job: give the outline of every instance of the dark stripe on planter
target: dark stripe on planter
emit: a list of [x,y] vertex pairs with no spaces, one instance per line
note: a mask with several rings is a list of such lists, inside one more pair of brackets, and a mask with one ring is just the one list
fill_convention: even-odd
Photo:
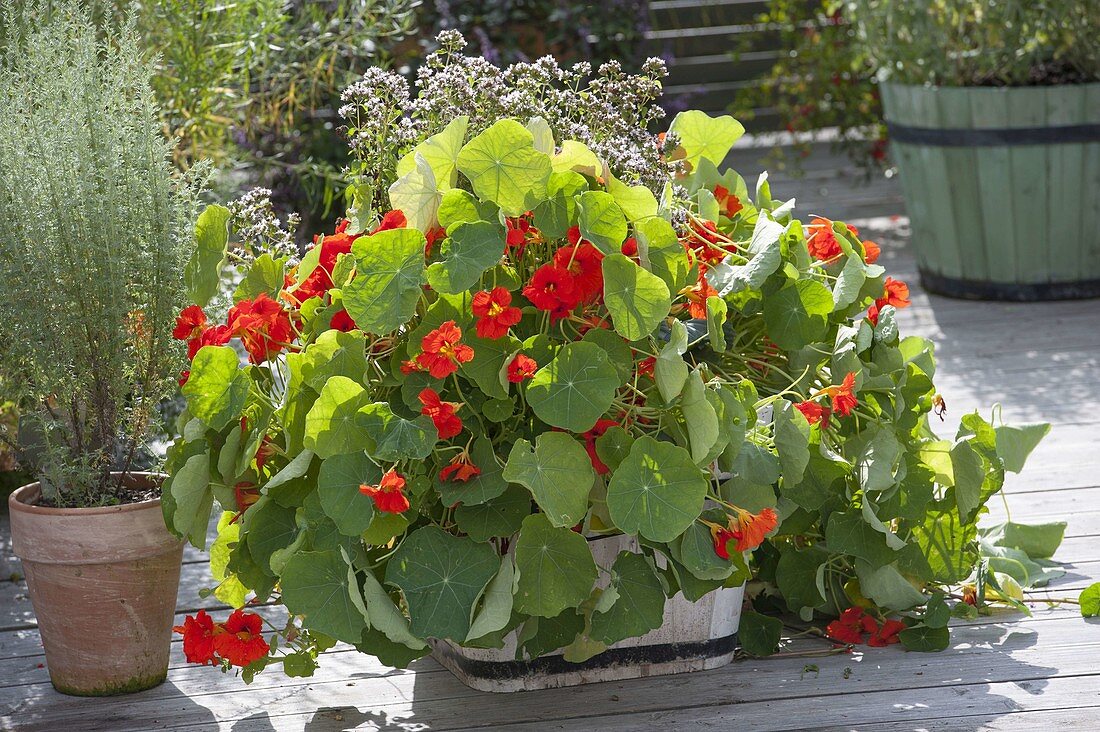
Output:
[[1087,124],[1035,127],[970,129],[964,128],[927,128],[887,122],[889,137],[892,142],[943,147],[979,147],[1025,145],[1075,144],[1100,141],[1100,124]]
[[696,660],[717,657],[734,652],[739,644],[737,633],[724,637],[700,642],[658,644],[630,647],[611,648],[581,663],[568,662],[560,655],[549,655],[526,661],[486,661],[467,658],[443,642],[435,646],[435,652],[446,654],[447,659],[469,677],[482,679],[501,680],[524,678],[538,674],[553,675],[605,668],[618,665],[637,665],[666,663],[681,660]]
[[1004,283],[977,281],[950,277],[928,272],[921,269],[920,278],[923,288],[931,292],[951,297],[966,299],[1026,302],[1078,299],[1100,297],[1100,280],[1091,280],[1076,282],[1038,283]]

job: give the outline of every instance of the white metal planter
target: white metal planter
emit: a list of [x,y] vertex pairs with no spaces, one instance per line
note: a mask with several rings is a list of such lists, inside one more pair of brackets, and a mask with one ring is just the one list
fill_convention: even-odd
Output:
[[[507,692],[553,688],[583,684],[712,669],[728,664],[735,653],[744,586],[721,588],[694,602],[687,601],[681,593],[666,601],[663,626],[642,636],[625,640],[582,663],[570,663],[558,651],[530,660],[516,660],[517,634],[515,630],[505,638],[504,646],[499,649],[464,648],[445,640],[432,640],[433,657],[467,685],[480,691]],[[597,564],[608,567],[621,550],[639,551],[636,540],[622,535],[592,540],[591,545]]]

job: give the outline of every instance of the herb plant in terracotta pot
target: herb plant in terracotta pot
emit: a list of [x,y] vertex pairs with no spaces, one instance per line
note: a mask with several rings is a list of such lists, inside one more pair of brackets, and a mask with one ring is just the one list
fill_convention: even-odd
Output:
[[9,496],[13,550],[21,558],[54,686],[65,693],[96,695],[134,691],[156,685],[165,679],[182,546],[162,525],[158,495],[163,476],[155,472],[146,442],[155,427],[160,402],[173,391],[182,351],[172,339],[173,316],[185,294],[183,271],[191,250],[197,181],[178,177],[170,163],[171,146],[161,136],[148,83],[148,68],[130,27],[117,28],[102,42],[90,16],[75,3],[53,4],[52,12],[30,3],[7,19],[5,54],[0,79],[0,272],[19,292],[0,303],[0,367],[7,396],[20,405],[19,435],[3,434],[36,481]]
[[[827,622],[854,606],[882,644],[902,641],[927,651],[944,634],[942,587],[964,581],[977,564],[975,518],[1003,481],[1006,454],[1015,470],[1043,430],[1021,431],[1009,439],[974,414],[953,441],[937,439],[927,419],[937,404],[931,342],[899,336],[895,312],[908,304],[908,289],[877,266],[878,247],[844,224],[817,218],[802,224],[762,179],[752,194],[738,174],[718,167],[743,128],[732,118],[681,112],[661,139],[649,133],[663,69],[656,60],[632,77],[615,65],[564,70],[549,58],[503,70],[460,54],[462,40],[449,32],[421,72],[415,97],[401,78],[374,69],[345,93],[348,134],[358,158],[351,215],[299,258],[273,223],[236,223],[234,247],[223,223],[205,246],[200,277],[213,293],[221,276],[238,283],[224,322],[203,297],[179,314],[179,329],[194,358],[182,389],[188,404],[169,455],[164,517],[175,532],[205,547],[206,519],[216,501],[224,511],[210,556],[220,598],[237,609],[223,622],[202,613],[183,626],[183,652],[193,662],[240,669],[245,680],[274,663],[293,675],[310,675],[320,653],[341,641],[398,666],[432,651],[467,683],[501,691],[611,678],[707,667],[707,659],[730,659],[708,641],[734,642],[745,580],[757,577],[753,607],[775,606]],[[752,612],[741,639],[753,652],[770,653],[773,619]],[[266,637],[252,600],[280,602],[290,616]],[[661,667],[652,655],[662,643],[690,663]],[[226,222],[231,212],[211,206],[199,223]],[[239,363],[234,339],[249,352],[249,364]]]

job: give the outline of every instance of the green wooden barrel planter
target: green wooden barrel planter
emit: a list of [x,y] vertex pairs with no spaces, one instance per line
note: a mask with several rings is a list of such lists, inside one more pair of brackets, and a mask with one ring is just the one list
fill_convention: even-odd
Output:
[[1100,296],[1100,83],[1042,87],[926,87],[892,84],[881,85],[882,101],[905,196],[922,284],[927,290],[954,297],[1026,301]]

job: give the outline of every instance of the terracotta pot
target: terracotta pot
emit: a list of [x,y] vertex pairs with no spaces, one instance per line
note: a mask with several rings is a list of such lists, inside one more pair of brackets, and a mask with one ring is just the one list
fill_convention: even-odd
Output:
[[[170,534],[164,526],[159,499],[118,506],[94,508],[51,508],[34,505],[42,495],[38,482],[21,487],[9,496],[13,551],[21,560],[46,654],[46,662],[54,688],[63,693],[90,697],[139,691],[163,683],[167,673],[172,628],[181,567],[183,543]],[[153,485],[164,479],[162,475],[134,473],[135,484]]]

